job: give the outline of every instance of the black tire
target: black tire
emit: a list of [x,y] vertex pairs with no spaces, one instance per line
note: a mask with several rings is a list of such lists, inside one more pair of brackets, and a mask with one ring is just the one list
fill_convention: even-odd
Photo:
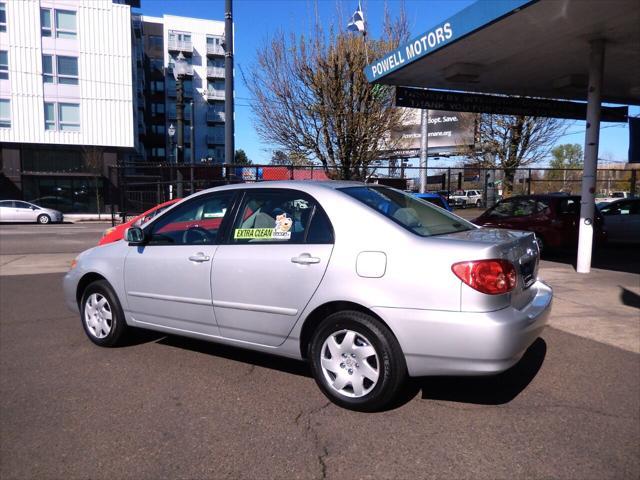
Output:
[[482,202],[481,200],[477,200],[476,205],[477,208],[482,208]]
[[40,224],[48,224],[51,222],[51,218],[47,215],[46,214],[42,214],[37,217],[37,222]]
[[[404,355],[396,339],[386,326],[372,316],[356,311],[341,311],[331,315],[321,322],[314,334],[309,346],[309,356],[312,372],[319,387],[328,398],[337,405],[348,409],[360,411],[379,411],[392,404],[404,386],[407,375],[407,370]],[[324,370],[321,363],[323,354],[327,358],[323,348],[325,341],[334,334],[338,335],[343,330],[355,332],[358,340],[360,335],[367,340],[374,349],[378,360],[375,365],[378,373],[377,383],[369,382],[371,390],[359,397],[350,397],[348,392],[344,393],[339,392],[331,385]],[[354,375],[358,375],[360,368],[359,363],[354,364]],[[372,355],[367,362],[373,359]],[[348,383],[345,389],[350,388]],[[367,381],[366,377],[360,376]],[[355,393],[352,385],[351,390]]]
[[[104,347],[114,347],[122,344],[130,328],[126,324],[122,308],[117,296],[110,285],[106,280],[98,280],[88,285],[83,293],[80,307],[81,313],[81,322],[86,335],[95,344]],[[102,331],[96,334],[90,326],[85,310],[90,307],[87,302],[92,295],[106,299],[106,307],[111,315],[110,322],[105,320],[110,326],[109,332],[101,338],[96,335],[101,335],[107,332]]]

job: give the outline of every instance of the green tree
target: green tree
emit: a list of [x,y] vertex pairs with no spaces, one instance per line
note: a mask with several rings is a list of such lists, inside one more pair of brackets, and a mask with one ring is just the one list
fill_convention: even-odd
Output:
[[235,151],[234,160],[234,164],[237,165],[252,165],[252,161],[249,159],[244,150],[240,149],[239,149]]
[[583,151],[581,145],[577,144],[563,144],[557,146],[551,150],[552,159],[549,164],[550,168],[557,169],[548,171],[547,177],[555,186],[550,189],[566,192],[570,192],[575,189],[579,188],[579,181],[581,177],[581,172],[573,169],[582,169],[584,161],[583,158]]

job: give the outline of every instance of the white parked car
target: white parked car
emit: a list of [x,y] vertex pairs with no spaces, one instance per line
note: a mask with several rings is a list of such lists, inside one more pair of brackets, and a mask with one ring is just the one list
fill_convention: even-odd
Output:
[[533,233],[477,227],[456,215],[396,189],[351,182],[286,181],[235,185],[215,188],[192,195],[142,226],[127,229],[124,240],[84,251],[64,279],[65,303],[78,314],[87,337],[95,344],[107,347],[119,344],[130,326],[207,340],[308,361],[320,389],[335,403],[356,410],[377,410],[392,402],[407,376],[444,375],[483,375],[501,372],[515,364],[543,330],[550,311],[553,290],[537,278],[539,254]]
[[47,224],[54,222],[62,222],[64,218],[63,214],[57,210],[49,209],[27,202],[19,200],[2,200],[0,203],[0,222],[21,222]]
[[450,206],[457,208],[462,208],[473,207],[482,208],[482,192],[479,190],[459,190],[450,195],[448,201]]

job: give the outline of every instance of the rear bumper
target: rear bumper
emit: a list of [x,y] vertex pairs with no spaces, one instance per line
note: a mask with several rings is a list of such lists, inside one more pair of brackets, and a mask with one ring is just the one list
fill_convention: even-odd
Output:
[[552,288],[539,281],[529,288],[537,289],[532,301],[521,310],[511,307],[492,312],[453,312],[377,307],[372,309],[385,320],[396,336],[405,355],[409,376],[443,375],[485,375],[498,373],[506,370],[518,362],[526,350],[538,337],[546,324],[551,310],[552,298]]

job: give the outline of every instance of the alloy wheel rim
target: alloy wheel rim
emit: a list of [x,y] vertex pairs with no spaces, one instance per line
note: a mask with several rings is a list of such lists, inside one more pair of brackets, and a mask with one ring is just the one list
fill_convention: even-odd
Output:
[[89,296],[85,303],[84,318],[87,329],[92,336],[98,339],[103,339],[110,333],[113,326],[113,315],[109,304],[106,298],[102,295],[98,293],[94,293]]
[[380,371],[380,364],[377,352],[370,341],[362,334],[352,330],[344,329],[333,333],[327,337],[322,346],[320,354],[321,369],[325,379],[330,388],[341,395],[351,398],[359,398],[365,396],[373,390],[378,382]]
[[50,221],[49,220],[47,216],[41,216],[40,219],[40,223],[45,224],[46,224]]

